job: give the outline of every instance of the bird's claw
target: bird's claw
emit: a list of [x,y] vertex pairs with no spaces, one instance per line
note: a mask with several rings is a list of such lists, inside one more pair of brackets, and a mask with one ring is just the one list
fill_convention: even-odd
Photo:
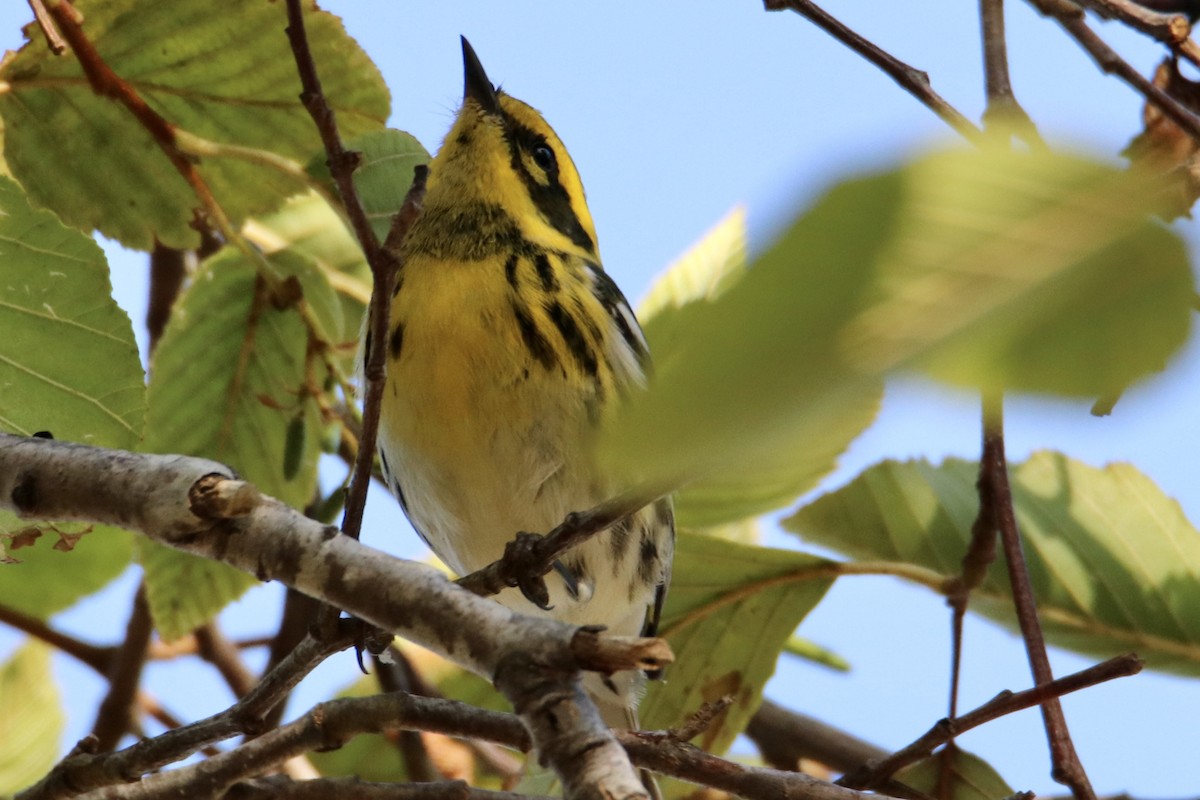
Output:
[[540,575],[533,574],[538,555],[537,546],[543,537],[539,534],[520,532],[506,545],[503,560],[508,566],[507,585],[518,588],[526,599],[541,609],[548,611],[554,608],[549,602],[549,593],[544,578]]

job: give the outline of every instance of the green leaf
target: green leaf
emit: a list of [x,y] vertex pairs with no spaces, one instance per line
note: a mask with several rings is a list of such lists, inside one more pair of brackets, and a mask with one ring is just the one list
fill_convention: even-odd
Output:
[[791,467],[789,487],[820,477],[875,410],[881,378],[899,370],[923,369],[948,380],[1060,393],[1102,394],[1161,366],[1187,336],[1193,280],[1179,239],[1146,216],[1152,190],[1144,179],[1076,158],[1051,153],[1017,154],[992,148],[932,155],[899,170],[837,185],[715,298],[678,308],[673,344],[656,351],[656,373],[648,391],[633,396],[599,436],[598,459],[602,467],[625,483],[696,486],[747,481],[750,490],[783,497],[782,483],[757,478]]
[[55,681],[51,679],[50,648],[40,643],[29,640],[0,669],[0,696],[5,699],[4,713],[0,715],[0,795],[7,796],[34,783],[45,775],[58,760],[60,742],[66,721]]
[[[152,452],[172,452],[208,457],[228,464],[266,493],[301,509],[313,498],[323,424],[312,390],[322,385],[325,368],[307,352],[308,332],[296,308],[276,309],[252,267],[239,252],[227,249],[206,262],[179,303],[156,351],[151,374],[145,448]],[[139,542],[150,606],[161,635],[168,639],[183,635],[212,616],[252,584],[252,578],[230,568],[165,549],[150,542]],[[283,274],[298,277],[307,303],[330,339],[338,342],[345,332],[339,304],[323,273],[301,256],[287,251],[271,255],[272,265]]]
[[309,259],[322,273],[336,293],[343,324],[342,336],[333,355],[338,358],[341,370],[350,375],[356,368],[356,340],[372,289],[372,276],[361,249],[341,218],[325,199],[314,191],[289,198],[282,208],[268,215],[248,220],[243,228],[243,235],[267,255],[287,250]]
[[[346,149],[361,153],[361,161],[354,174],[355,186],[376,236],[381,243],[385,240],[394,215],[401,208],[414,176],[414,167],[428,163],[431,159],[429,154],[414,136],[396,129],[384,129],[359,136],[346,142]],[[310,164],[309,171],[317,178],[328,184],[331,191],[335,192],[326,161],[322,157]]]
[[[31,523],[3,513],[0,520],[0,554],[0,605],[44,620],[107,585],[127,568],[133,555],[133,534],[118,528],[74,522]],[[19,545],[34,538],[30,546]],[[4,563],[5,557],[14,563]]]
[[[108,267],[101,249],[88,237],[61,224],[50,212],[32,209],[20,188],[10,179],[0,177],[0,241],[4,278],[0,283],[0,420],[0,429],[25,435],[48,430],[57,438],[112,448],[133,448],[141,435],[145,407],[144,376],[129,318],[112,299]],[[0,564],[0,603],[43,619],[102,587],[124,570],[132,556],[129,534],[105,527],[82,537],[75,547],[52,548],[61,532],[72,536],[92,528],[74,523],[32,523],[0,511],[0,549],[21,563]],[[15,550],[10,536],[19,535],[18,542],[36,537],[38,532],[46,533],[35,546]]]
[[838,672],[848,672],[852,669],[850,663],[841,656],[829,649],[810,640],[797,636],[791,636],[784,645],[783,652]]
[[0,247],[4,278],[0,285],[0,403],[0,429],[26,436],[46,429],[56,437],[103,447],[132,448],[141,434],[145,405],[144,377],[129,318],[112,299],[108,267],[101,249],[88,237],[61,224],[51,213],[31,208],[20,187],[8,178],[0,178]]
[[908,786],[928,795],[956,800],[998,800],[1014,796],[1014,792],[997,772],[980,757],[954,747],[951,771],[951,786],[949,792],[939,791],[943,766],[942,759],[952,756],[939,753],[910,766],[897,773],[895,778]]
[[923,158],[904,170],[905,198],[893,241],[881,260],[870,302],[842,335],[848,359],[873,370],[886,370],[909,361],[938,378],[963,385],[1089,396],[1111,393],[1164,366],[1169,356],[1185,341],[1192,319],[1193,280],[1184,244],[1149,215],[1163,185],[1140,174],[1051,151],[1019,152],[995,146],[978,151],[950,151]]
[[645,729],[676,727],[703,704],[731,694],[735,703],[702,735],[701,747],[713,753],[722,753],[741,732],[760,703],[763,687],[773,672],[779,653],[791,634],[832,583],[826,560],[802,553],[743,545],[710,537],[684,533],[678,537],[672,583],[659,634],[667,638],[677,659],[667,670],[665,681],[651,683],[639,710]]
[[[1134,649],[1154,668],[1190,675],[1200,674],[1200,534],[1187,520],[1179,506],[1132,466],[1117,463],[1098,470],[1056,453],[1041,452],[1011,471],[1014,505],[1045,633],[1052,644],[1105,658]],[[860,560],[884,560],[911,563],[948,575],[957,573],[978,507],[975,487],[977,464],[950,459],[938,467],[924,462],[883,462],[868,469],[847,486],[819,498],[782,523],[785,528]],[[1010,626],[1015,625],[1003,559],[992,565],[982,586],[972,594],[970,608]]]
[[[269,151],[302,165],[322,147],[311,119],[298,100],[301,87],[284,28],[287,16],[281,3],[239,3],[218,13],[202,0],[105,2],[79,0],[75,5],[84,15],[83,31],[107,64],[154,110],[180,129],[220,144]],[[148,133],[121,104],[94,94],[75,56],[53,57],[34,25],[25,29],[30,42],[0,67],[0,77],[9,89],[0,96],[0,114],[5,124],[5,156],[13,172],[38,203],[54,210],[67,222],[86,230],[94,228],[132,248],[148,250],[156,239],[173,247],[194,248],[200,239],[190,224],[199,200]],[[389,113],[389,96],[378,71],[334,16],[306,3],[306,29],[322,83],[344,137],[381,128]],[[205,156],[198,168],[234,225],[250,214],[263,213],[304,188],[303,179],[245,158]]]
[[[600,463],[630,480],[673,482],[684,476],[691,478],[677,494],[677,515],[682,526],[705,527],[730,522],[788,504],[831,470],[838,455],[875,418],[881,387],[877,381],[855,377],[831,388],[837,400],[830,403],[805,376],[810,366],[829,362],[826,331],[832,326],[820,313],[836,304],[835,276],[817,275],[832,264],[817,264],[807,274],[796,269],[792,253],[822,254],[868,264],[887,227],[884,223],[868,235],[840,231],[835,221],[851,213],[852,193],[837,190],[809,216],[800,220],[747,271],[744,264],[745,217],[735,212],[720,223],[658,281],[644,304],[645,328],[656,366],[652,390],[636,397],[600,443]],[[864,202],[886,205],[892,193],[882,186]],[[812,315],[797,306],[812,306]]]

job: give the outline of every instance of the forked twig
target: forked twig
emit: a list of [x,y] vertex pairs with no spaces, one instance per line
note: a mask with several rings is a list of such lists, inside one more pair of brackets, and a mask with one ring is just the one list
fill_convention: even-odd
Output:
[[810,0],[765,0],[764,7],[770,11],[789,9],[803,16],[892,77],[898,84],[930,109],[959,133],[973,142],[982,136],[982,131],[933,89],[928,74],[901,61],[846,26]]
[[939,747],[966,731],[1009,714],[1054,700],[1065,695],[1112,679],[1134,675],[1142,670],[1144,662],[1135,654],[1124,654],[1068,676],[1016,693],[1006,691],[974,710],[960,717],[941,720],[911,744],[882,759],[871,762],[842,778],[838,783],[852,788],[867,789],[879,786],[898,771],[927,757]]

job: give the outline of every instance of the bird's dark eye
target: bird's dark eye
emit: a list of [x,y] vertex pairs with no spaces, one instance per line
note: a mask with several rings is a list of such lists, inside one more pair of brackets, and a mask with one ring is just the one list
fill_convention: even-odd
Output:
[[547,144],[539,144],[534,147],[532,153],[534,162],[543,170],[548,172],[553,169],[556,164],[556,159],[553,151]]

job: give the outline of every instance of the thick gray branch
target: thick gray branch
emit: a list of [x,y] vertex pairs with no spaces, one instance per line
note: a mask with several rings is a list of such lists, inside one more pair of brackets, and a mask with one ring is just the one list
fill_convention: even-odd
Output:
[[653,669],[672,657],[664,641],[601,636],[597,630],[521,615],[457,587],[434,569],[380,553],[306,517],[238,480],[229,468],[205,459],[114,451],[61,442],[0,434],[0,506],[28,519],[93,521],[126,527],[176,549],[223,562],[267,580],[276,580],[440,653],[464,667],[495,680],[531,729],[539,755],[560,773],[570,797],[623,798],[645,793],[625,754],[579,687],[579,670]]

